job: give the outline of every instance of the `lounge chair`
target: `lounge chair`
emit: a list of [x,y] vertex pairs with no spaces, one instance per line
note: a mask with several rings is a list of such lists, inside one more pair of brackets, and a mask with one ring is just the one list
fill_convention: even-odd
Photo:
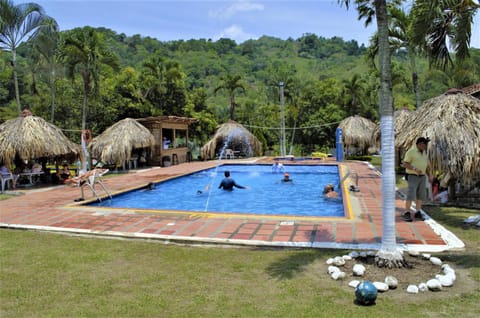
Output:
[[79,185],[81,190],[81,198],[79,199],[74,200],[76,201],[80,201],[84,200],[84,192],[83,188],[87,186],[91,190],[93,195],[101,202],[101,198],[98,192],[95,188],[95,184],[99,184],[107,195],[108,195],[111,200],[113,198],[112,197],[109,191],[105,185],[102,180],[102,176],[109,172],[109,169],[104,169],[100,170],[94,169],[92,174],[87,177],[83,178],[82,177]]

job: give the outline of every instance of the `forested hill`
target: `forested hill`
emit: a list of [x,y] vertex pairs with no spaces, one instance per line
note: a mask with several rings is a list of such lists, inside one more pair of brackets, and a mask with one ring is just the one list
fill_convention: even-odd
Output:
[[[278,144],[278,129],[280,121],[280,93],[279,84],[283,82],[287,137],[302,151],[311,151],[332,144],[336,123],[347,116],[357,114],[374,120],[378,120],[377,73],[373,59],[368,57],[369,50],[352,40],[348,41],[338,37],[328,39],[312,34],[305,34],[301,38],[284,40],[267,36],[239,44],[229,39],[197,39],[162,42],[152,38],[138,35],[127,36],[108,29],[86,27],[62,32],[56,46],[52,49],[50,58],[40,49],[49,41],[42,37],[21,45],[18,50],[17,65],[22,105],[30,107],[34,114],[49,120],[54,119],[55,124],[63,128],[79,129],[81,125],[82,107],[86,90],[79,55],[91,52],[101,52],[96,57],[87,98],[87,127],[97,134],[113,123],[126,117],[136,118],[153,115],[176,115],[199,118],[199,123],[193,127],[191,133],[200,144],[213,134],[218,124],[233,119],[245,125],[267,146]],[[441,94],[449,87],[462,87],[480,81],[480,50],[472,50],[472,57],[462,69],[446,72],[429,69],[425,59],[418,57],[417,62],[422,100]],[[409,60],[405,52],[397,51],[393,58],[393,71],[395,107],[415,107]],[[0,121],[16,116],[16,108],[10,52],[0,52]],[[84,51],[74,50],[72,43],[83,43]],[[96,50],[87,50],[88,45],[94,46]]]

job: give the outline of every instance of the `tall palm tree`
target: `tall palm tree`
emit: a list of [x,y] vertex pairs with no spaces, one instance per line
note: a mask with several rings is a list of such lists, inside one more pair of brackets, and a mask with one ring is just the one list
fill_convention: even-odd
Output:
[[118,60],[107,48],[104,44],[103,36],[93,28],[89,27],[83,27],[85,28],[75,29],[66,34],[63,45],[62,51],[62,55],[66,64],[67,76],[74,81],[75,73],[79,73],[83,82],[83,91],[82,130],[86,130],[86,119],[89,95],[98,93],[99,87],[100,71],[102,66],[109,66],[115,69],[119,68]]
[[[417,48],[411,41],[412,36],[410,34],[411,30],[412,17],[411,12],[407,12],[401,8],[399,3],[390,3],[388,6],[389,18],[390,16],[389,25],[389,39],[392,52],[393,51],[404,49],[407,53],[409,58],[412,81],[412,86],[414,91],[416,108],[420,108],[421,104],[420,88],[418,78],[418,72],[416,64]],[[372,46],[369,51],[369,55],[372,59],[375,58],[378,53],[378,36],[375,34],[372,38]]]
[[15,92],[18,113],[21,111],[21,106],[18,82],[16,50],[23,41],[34,38],[46,20],[51,18],[46,15],[42,7],[35,3],[24,3],[16,5],[10,0],[0,0],[0,48],[11,52]]
[[[88,99],[92,92],[95,96],[99,90],[100,69],[104,66],[109,66],[115,69],[119,69],[118,59],[107,48],[104,43],[102,35],[93,28],[89,27],[85,27],[72,30],[66,34],[61,53],[66,64],[68,78],[75,79],[75,73],[79,73],[83,81],[83,94],[82,121],[81,125],[82,133],[86,128],[86,120],[88,103]],[[88,159],[88,154],[85,143],[84,138],[82,138],[82,147]],[[82,168],[86,169],[86,162]]]
[[[379,111],[381,119],[381,138],[382,160],[382,243],[381,248],[377,253],[376,259],[378,266],[403,266],[404,262],[403,256],[401,252],[397,247],[395,233],[395,167],[393,104],[391,65],[391,57],[389,43],[388,16],[386,0],[356,0],[357,8],[360,4],[370,8],[370,14],[366,16],[371,22],[374,14],[377,24],[380,79],[379,102]],[[348,8],[351,0],[338,0],[339,3],[344,5]]]
[[228,93],[230,101],[230,119],[234,121],[235,103],[235,91],[238,90],[245,92],[245,87],[241,81],[242,79],[240,75],[234,75],[227,73],[226,75],[221,77],[222,83],[217,86],[214,91],[216,94],[220,90],[225,89]]
[[60,56],[58,50],[59,45],[60,41],[60,35],[58,31],[58,26],[55,20],[51,19],[47,19],[45,22],[45,25],[39,33],[34,41],[34,46],[37,51],[42,55],[46,62],[49,73],[49,81],[51,100],[51,123],[54,124],[55,104],[55,90],[56,70],[60,62]]
[[471,30],[474,16],[480,8],[480,5],[472,0],[416,0],[412,8],[413,21],[411,26],[412,30],[412,42],[421,48],[424,53],[430,58],[430,63],[444,69],[453,63],[449,48],[450,47],[459,61],[463,60],[469,56],[469,49],[471,37]]

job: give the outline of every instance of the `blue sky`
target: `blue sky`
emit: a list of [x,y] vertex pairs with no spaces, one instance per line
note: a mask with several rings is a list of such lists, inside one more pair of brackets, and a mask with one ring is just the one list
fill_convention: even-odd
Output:
[[[74,0],[28,0],[22,1],[14,0],[15,4],[32,1],[41,5],[49,15],[56,19],[62,31],[87,25],[95,27],[105,27],[130,36],[136,34],[153,37],[161,41],[198,39],[202,38],[216,40],[222,37],[227,37],[240,43],[248,39],[256,39],[264,35],[286,39],[290,37],[296,39],[309,32],[327,38],[338,36],[346,40],[355,40],[360,44],[368,45],[368,41],[375,29],[375,25],[365,28],[363,21],[358,21],[355,8],[346,9],[338,5],[337,0],[140,0],[102,0],[96,1]],[[480,49],[480,14],[476,15],[471,45]]]

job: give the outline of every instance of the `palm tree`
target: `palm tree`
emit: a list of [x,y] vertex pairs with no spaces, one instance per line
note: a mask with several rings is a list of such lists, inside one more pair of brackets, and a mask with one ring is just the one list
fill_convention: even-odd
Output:
[[[119,69],[118,61],[116,57],[110,52],[104,44],[103,36],[94,29],[90,27],[86,27],[79,29],[75,29],[67,33],[63,45],[61,53],[66,64],[68,77],[74,80],[76,71],[80,74],[83,81],[83,97],[82,120],[81,128],[83,133],[86,128],[86,119],[88,103],[88,98],[92,93],[97,94],[99,89],[100,70],[102,66],[109,66],[115,69]],[[88,159],[88,154],[85,143],[84,138],[82,138],[82,145],[86,156]],[[86,169],[85,162],[83,169]]]
[[20,96],[18,82],[16,51],[19,45],[24,41],[34,38],[43,25],[45,21],[51,18],[46,15],[42,7],[35,3],[24,3],[16,5],[10,0],[0,0],[0,48],[11,52],[15,92],[18,112],[22,111],[21,110]]
[[51,19],[46,19],[45,26],[37,36],[34,42],[34,46],[38,52],[42,55],[46,62],[49,72],[49,82],[51,98],[51,123],[54,124],[55,104],[55,90],[56,70],[60,62],[60,57],[58,53],[58,49],[60,41],[60,35],[58,31],[58,26],[55,20]]
[[343,90],[346,97],[349,97],[349,107],[348,111],[349,115],[361,115],[361,103],[362,97],[364,90],[364,81],[358,74],[354,74],[350,79],[346,79],[342,81],[344,86]]
[[[371,21],[374,13],[377,24],[380,79],[379,102],[379,111],[381,119],[381,138],[382,160],[382,245],[376,256],[377,265],[382,267],[403,266],[404,262],[402,253],[397,247],[395,233],[395,164],[393,104],[391,64],[391,59],[389,43],[388,16],[386,0],[356,0],[357,7],[360,5],[370,8],[369,13],[366,17]],[[339,4],[344,4],[348,9],[350,2],[349,0],[338,0]]]
[[98,93],[99,88],[100,70],[102,66],[109,66],[115,69],[119,67],[117,58],[111,53],[104,44],[103,36],[94,29],[90,27],[86,27],[79,29],[75,29],[68,33],[64,40],[62,51],[62,55],[66,64],[67,72],[68,77],[74,80],[76,71],[80,74],[83,81],[83,91],[82,130],[86,130],[86,118],[88,103],[88,99],[92,92],[95,94]]
[[430,63],[444,69],[448,66],[453,64],[449,49],[449,45],[455,54],[457,59],[461,61],[468,57],[473,19],[480,5],[471,0],[416,0],[412,8],[413,21],[411,26],[412,30],[412,40],[413,44],[419,46],[422,50],[430,59]]
[[242,82],[241,81],[241,76],[239,75],[232,75],[228,73],[226,76],[222,76],[221,78],[222,82],[220,85],[215,88],[214,92],[216,93],[220,90],[223,89],[227,90],[229,96],[230,102],[230,119],[234,121],[235,103],[235,91],[238,89],[244,92],[245,92],[245,88]]
[[[389,39],[392,52],[393,51],[405,49],[409,57],[412,81],[412,84],[415,96],[415,103],[417,110],[421,105],[421,101],[419,83],[416,63],[417,49],[413,44],[411,40],[412,37],[409,32],[411,32],[412,15],[401,8],[400,8],[398,3],[390,3],[388,9],[390,17],[389,26]],[[375,34],[372,38],[373,45],[369,51],[369,56],[373,59],[378,53],[378,36]]]

